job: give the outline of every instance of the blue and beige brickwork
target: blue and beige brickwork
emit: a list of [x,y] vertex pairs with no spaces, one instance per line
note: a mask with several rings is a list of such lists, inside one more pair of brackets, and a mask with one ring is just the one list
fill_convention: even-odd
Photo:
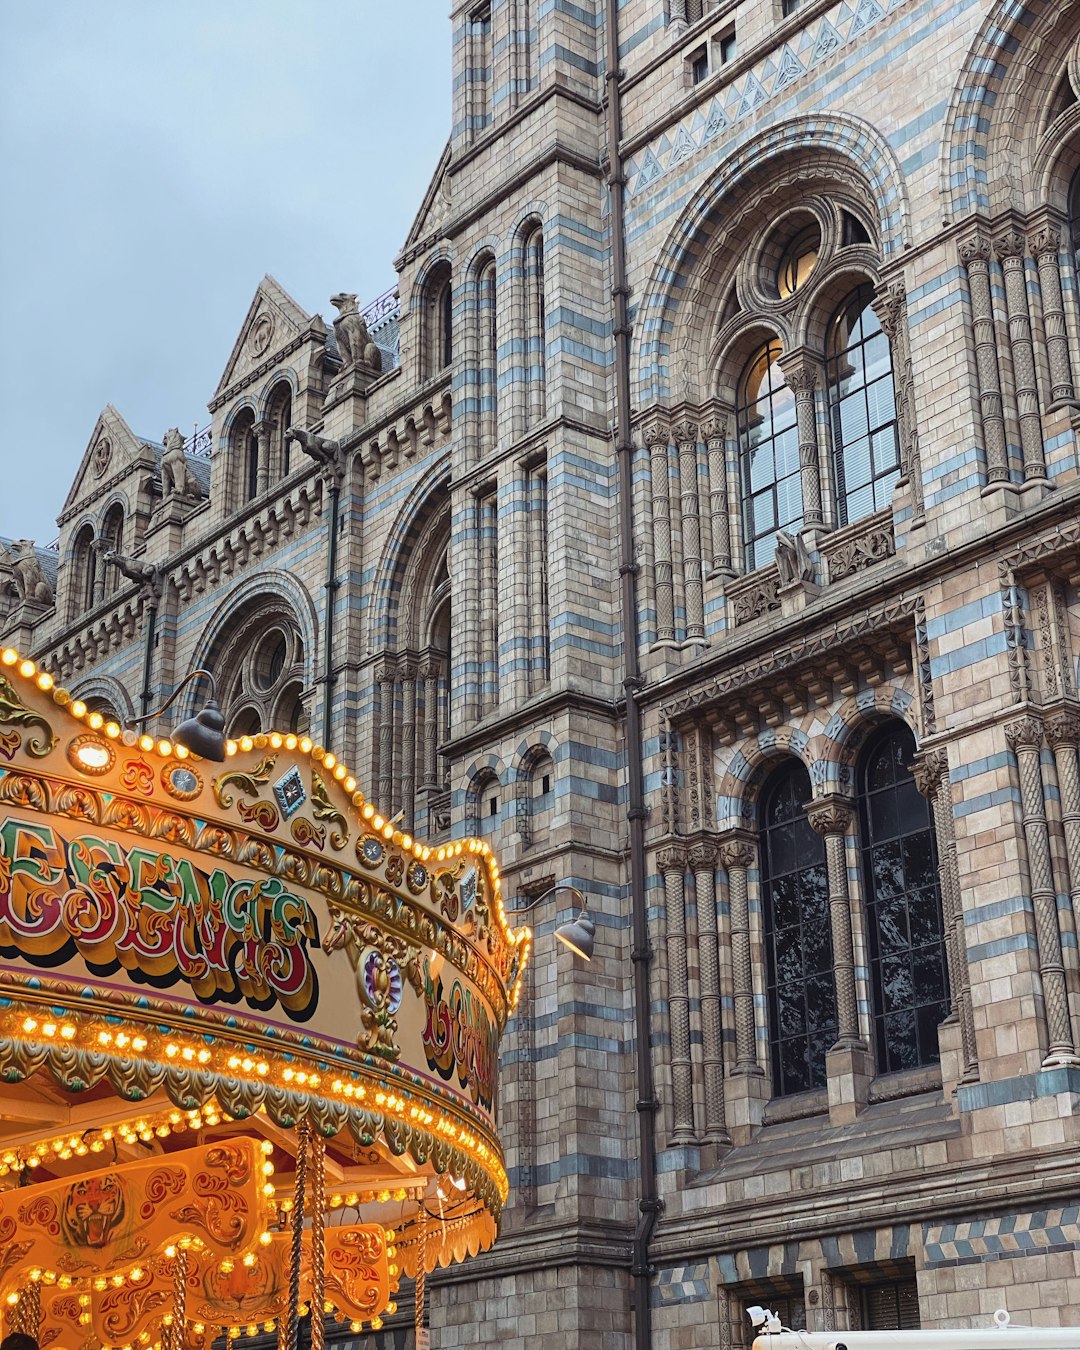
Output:
[[[75,692],[129,719],[138,714],[152,610],[151,703],[198,663],[214,668],[229,716],[251,729],[285,718],[342,753],[379,809],[433,840],[479,832],[501,853],[505,886],[538,934],[527,994],[504,1042],[501,1114],[513,1192],[494,1251],[430,1282],[433,1345],[629,1349],[632,1242],[639,1200],[622,652],[634,640],[642,660],[652,1037],[661,1214],[651,1242],[650,1323],[654,1350],[748,1345],[745,1305],[777,1303],[816,1330],[865,1324],[869,1293],[896,1287],[927,1327],[986,1321],[1001,1306],[1018,1322],[1080,1323],[1080,924],[1080,286],[1080,10],[1053,0],[628,0],[617,5],[622,166],[607,163],[605,48],[612,7],[597,0],[471,0],[453,5],[454,92],[448,146],[396,261],[397,293],[366,312],[382,370],[350,371],[331,326],[265,278],[209,401],[212,428],[189,459],[188,495],[161,497],[162,437],[137,434],[114,407],[103,411],[61,513],[54,605],[20,598],[13,571],[2,636],[39,656]],[[866,848],[866,757],[891,727],[905,746],[933,853],[944,993],[916,1063],[891,1071],[876,1033],[884,989]],[[799,774],[829,940],[830,1039],[811,1087],[779,1090],[764,805],[783,766]],[[888,349],[892,397],[872,413],[896,457],[857,506],[844,493],[831,325],[857,287],[866,339]],[[636,633],[620,617],[610,187],[623,194],[630,311]],[[744,508],[752,466],[747,366],[768,343],[789,465],[764,525]],[[575,906],[558,882],[581,888],[597,921],[596,959],[585,966],[551,937]],[[336,480],[284,436],[286,420],[338,447]],[[151,568],[142,584],[93,560],[93,539]],[[815,256],[785,290],[778,281],[801,237]],[[326,576],[332,486],[337,494],[337,574]],[[162,426],[192,415],[163,405]]]

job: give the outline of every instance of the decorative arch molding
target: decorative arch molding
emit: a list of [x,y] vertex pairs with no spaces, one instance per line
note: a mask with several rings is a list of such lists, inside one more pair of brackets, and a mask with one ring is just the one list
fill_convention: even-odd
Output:
[[753,821],[761,788],[771,773],[787,758],[797,759],[810,773],[813,761],[809,751],[809,736],[801,729],[789,725],[761,732],[736,746],[720,779],[717,797],[717,828],[722,831],[746,826]]
[[[838,114],[795,118],[754,135],[728,157],[690,200],[668,237],[655,264],[635,326],[638,333],[632,375],[639,405],[683,397],[685,390],[673,387],[673,367],[686,359],[689,350],[696,349],[698,371],[712,334],[707,319],[713,307],[703,303],[706,292],[719,284],[719,272],[734,266],[735,250],[730,243],[746,211],[759,209],[762,199],[782,201],[796,182],[813,182],[856,200],[875,228],[884,264],[890,262],[910,241],[910,211],[902,171],[893,150],[875,128],[860,119]],[[745,236],[740,236],[739,251],[745,246]]]
[[219,449],[224,450],[229,448],[236,422],[240,417],[249,412],[258,421],[260,416],[259,407],[255,397],[248,394],[229,410],[219,436]]
[[463,798],[464,802],[464,831],[466,835],[479,836],[481,832],[481,796],[487,786],[494,785],[501,790],[508,784],[508,777],[505,763],[500,756],[492,753],[478,758],[469,765],[463,776],[464,784]]
[[840,792],[850,795],[854,790],[854,768],[860,752],[868,736],[888,721],[902,721],[910,728],[918,747],[920,739],[917,702],[912,691],[896,686],[884,685],[862,691],[857,695],[846,700],[833,712],[819,737],[815,738],[813,748],[817,753],[811,766],[811,780],[817,793]]
[[536,760],[544,756],[550,757],[553,763],[556,761],[560,748],[559,740],[554,734],[546,730],[540,730],[531,734],[529,738],[520,742],[516,748],[510,763],[510,771],[511,781],[518,783],[529,781]]
[[78,681],[72,692],[73,697],[88,703],[92,700],[102,700],[115,712],[122,723],[129,723],[136,715],[134,704],[126,688],[120,680],[110,676],[98,673],[82,681]]
[[431,589],[431,582],[441,561],[442,549],[435,545],[442,535],[450,542],[449,459],[441,456],[439,461],[428,470],[407,498],[384,547],[377,572],[369,629],[369,652],[390,651],[423,644],[425,615],[421,602]]
[[[219,661],[227,657],[238,639],[237,624],[248,614],[254,615],[261,611],[284,610],[295,622],[304,651],[304,683],[309,686],[313,684],[319,625],[315,605],[306,588],[289,573],[279,570],[268,570],[245,579],[230,591],[214,610],[195,653],[192,668],[209,668],[217,677]],[[189,716],[194,709],[199,690],[195,689],[185,694],[184,703]]]
[[[1043,118],[1030,116],[1031,109],[1047,105],[1070,47],[1080,29],[1080,11],[1057,0],[995,0],[971,45],[951,97],[942,139],[939,175],[942,202],[947,204],[952,219],[1009,208],[1028,211],[1047,199],[1036,195],[1045,191],[1045,162],[1039,173],[1028,175],[1044,128]],[[990,179],[991,165],[1002,190],[996,190]],[[1051,60],[1048,52],[1057,47],[1061,60]]]
[[286,366],[275,370],[268,378],[257,396],[256,419],[261,420],[266,418],[271,408],[271,399],[282,384],[288,384],[292,398],[296,399],[299,393],[299,381],[295,371],[290,367]]

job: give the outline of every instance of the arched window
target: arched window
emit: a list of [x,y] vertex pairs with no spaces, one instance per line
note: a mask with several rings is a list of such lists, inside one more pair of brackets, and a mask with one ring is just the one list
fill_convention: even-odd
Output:
[[235,473],[240,487],[239,501],[247,501],[254,499],[258,491],[259,450],[257,438],[254,431],[254,411],[245,407],[235,418],[230,435],[230,450]]
[[776,530],[789,530],[801,523],[803,510],[795,402],[778,361],[783,349],[775,338],[760,348],[747,364],[740,381],[736,409],[739,440],[742,489],[743,538],[746,570],[751,571],[769,562],[775,551]]
[[1068,204],[1069,228],[1071,247],[1075,266],[1080,270],[1080,170],[1078,170],[1071,180],[1069,191]]
[[[119,503],[114,503],[107,512],[102,523],[100,534],[101,541],[105,548],[119,553],[123,551],[123,506]],[[117,590],[124,579],[121,573],[112,565],[107,565],[102,561],[99,565],[99,578],[102,582],[99,599]]]
[[553,761],[548,753],[538,753],[533,760],[530,768],[528,786],[528,821],[527,844],[532,845],[548,842],[552,813],[555,802],[555,778]]
[[423,331],[423,376],[428,377],[433,376],[450,365],[453,359],[453,299],[451,269],[448,262],[440,262],[433,267],[427,281],[424,293],[424,306],[422,315]]
[[909,767],[916,748],[912,733],[903,723],[891,723],[867,744],[858,763],[863,874],[866,897],[873,1013],[878,1072],[888,1072],[936,1062],[939,1058],[937,1028],[948,1011],[946,959],[934,835],[927,802],[917,789]]
[[526,329],[527,396],[527,423],[532,425],[542,420],[545,413],[546,393],[545,348],[544,244],[541,226],[536,226],[528,233],[523,245],[524,277],[524,314]]
[[83,525],[77,533],[73,545],[69,585],[70,611],[72,619],[94,608],[98,555],[94,547],[94,531],[92,525],[88,523]]
[[773,1095],[786,1096],[826,1085],[825,1055],[837,1037],[837,1021],[824,840],[811,828],[804,806],[811,798],[810,778],[802,763],[791,763],[778,770],[766,783],[760,803],[759,832]]
[[290,470],[290,458],[291,444],[286,438],[286,433],[292,422],[292,389],[286,381],[281,381],[272,389],[267,405],[267,419],[271,425],[270,436],[271,440],[270,455],[271,474],[281,478],[286,477]]
[[263,605],[255,604],[237,614],[214,658],[219,671],[218,686],[221,706],[225,712],[227,732],[231,735],[254,734],[258,731],[298,731],[305,714],[301,696],[304,685],[304,645],[294,619],[280,605],[272,601]]
[[497,436],[497,327],[496,304],[496,271],[494,258],[489,258],[482,266],[477,277],[477,310],[480,422],[480,453],[484,454],[494,448]]
[[890,345],[871,306],[873,288],[864,284],[847,297],[830,321],[827,342],[828,393],[832,430],[833,467],[839,522],[845,524],[887,507],[900,472],[899,447]]
[[474,780],[470,796],[470,807],[471,825],[478,838],[489,838],[496,834],[501,823],[502,803],[502,789],[497,776],[492,772],[486,772]]

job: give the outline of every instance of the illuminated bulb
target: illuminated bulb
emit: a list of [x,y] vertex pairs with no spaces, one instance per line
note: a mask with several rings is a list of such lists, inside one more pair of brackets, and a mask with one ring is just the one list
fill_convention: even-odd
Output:
[[99,770],[107,767],[110,760],[110,753],[104,745],[87,742],[79,746],[76,751],[76,758],[83,767],[93,770]]
[[53,687],[54,682],[52,676],[45,672],[40,672],[37,678],[38,687],[44,691],[47,691]]
[[5,665],[12,666],[17,660],[19,655],[12,649],[8,648],[3,651],[1,659]]
[[168,739],[159,740],[157,747],[159,752],[163,757],[169,757],[172,753],[172,744]]
[[226,754],[229,756],[233,756],[237,753],[238,747],[237,742],[231,740],[227,740],[226,745]]
[[364,805],[362,813],[364,818],[368,820],[371,820],[375,813],[374,808],[370,803]]
[[270,1244],[272,1240],[272,1234],[269,1232],[263,1232],[260,1236],[259,1240],[260,1244],[265,1246]]
[[378,814],[374,814],[371,819],[371,822],[375,830],[381,830],[386,821]]
[[290,734],[285,737],[285,747],[289,750],[296,750],[298,743],[298,737],[294,734]]
[[357,785],[355,777],[349,776],[345,779],[344,786],[347,792],[352,793],[355,791]]
[[346,776],[347,771],[344,765],[339,763],[334,769],[334,776],[339,781],[343,780]]
[[260,1148],[264,1155],[268,1155],[272,1153],[273,1149],[273,1145],[272,1141],[268,1139],[263,1139],[260,1145]]
[[219,1269],[226,1274],[234,1271],[234,1263],[230,1258],[226,1258],[221,1261]]
[[280,749],[283,743],[283,739],[281,735],[277,733],[270,734],[270,746],[275,749]]
[[246,752],[252,749],[254,745],[253,737],[245,735],[240,738],[239,745],[241,750]]
[[248,1252],[243,1258],[243,1266],[250,1268],[255,1266],[257,1258],[254,1252]]
[[176,745],[174,748],[174,752],[177,758],[182,759],[186,759],[189,755],[189,751],[187,747],[183,745]]
[[142,750],[149,751],[154,748],[154,742],[151,736],[143,734],[139,740],[139,745]]
[[86,720],[91,729],[95,731],[103,727],[104,719],[101,713],[94,711],[88,715]]
[[310,738],[305,736],[299,741],[299,747],[302,753],[306,754],[310,754],[313,748],[313,742]]
[[33,661],[26,659],[21,662],[19,669],[20,674],[27,678],[32,677],[36,671],[36,667]]

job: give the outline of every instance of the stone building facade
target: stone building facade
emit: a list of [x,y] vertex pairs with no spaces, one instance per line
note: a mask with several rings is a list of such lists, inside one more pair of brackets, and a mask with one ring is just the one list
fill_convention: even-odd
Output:
[[[539,934],[527,998],[504,1043],[501,1114],[514,1190],[496,1249],[432,1282],[432,1344],[677,1350],[748,1345],[747,1303],[768,1304],[809,1329],[971,1324],[1004,1305],[1016,1321],[1080,1324],[1080,693],[1080,296],[1080,8],[1057,0],[621,0],[471,0],[453,5],[454,103],[450,140],[398,260],[397,295],[364,312],[343,292],[333,325],[304,311],[269,277],[260,285],[213,398],[207,450],[136,436],[113,407],[103,411],[61,514],[58,555],[14,543],[5,554],[3,636],[38,657],[81,697],[127,719],[154,705],[194,666],[211,667],[234,735],[303,729],[347,760],[378,807],[424,838],[482,834],[500,851],[506,886]],[[560,882],[582,889],[597,923],[596,958],[586,966],[549,938],[574,905]]]

